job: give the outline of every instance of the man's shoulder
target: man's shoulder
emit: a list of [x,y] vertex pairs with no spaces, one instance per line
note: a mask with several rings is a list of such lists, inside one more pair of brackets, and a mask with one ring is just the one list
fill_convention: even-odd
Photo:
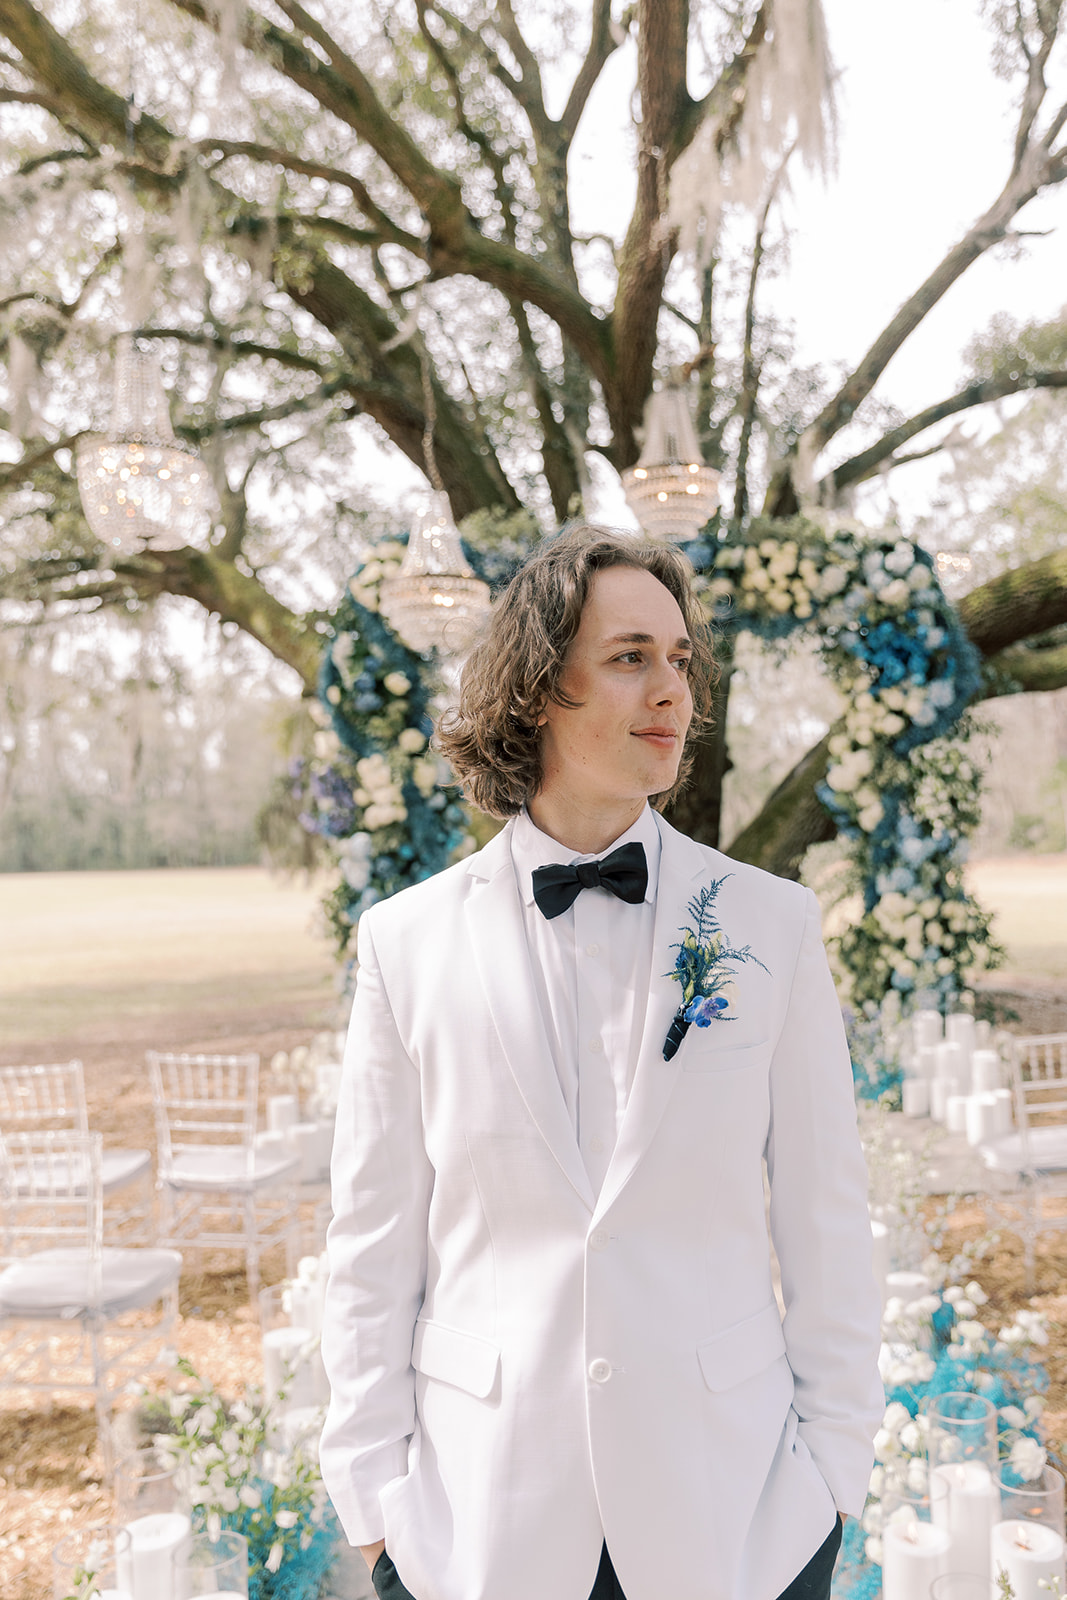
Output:
[[732,858],[722,851],[697,841],[673,828],[662,816],[658,816],[663,848],[672,851],[682,850],[691,853],[694,868],[714,879],[730,879],[732,889],[741,893],[748,901],[768,910],[802,912],[808,903],[809,891],[797,881],[784,878],[752,864]]
[[377,937],[383,933],[409,932],[415,928],[433,928],[436,920],[464,902],[473,882],[491,875],[505,857],[506,841],[498,834],[487,845],[418,883],[413,884],[369,908],[362,916]]

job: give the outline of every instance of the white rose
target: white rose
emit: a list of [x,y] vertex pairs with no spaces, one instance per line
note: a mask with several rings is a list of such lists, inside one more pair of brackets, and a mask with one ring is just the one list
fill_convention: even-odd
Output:
[[1027,1481],[1032,1481],[1040,1476],[1046,1464],[1047,1457],[1044,1448],[1036,1441],[1028,1437],[1022,1437],[1013,1444],[1010,1455],[1010,1464],[1014,1472],[1021,1478]]
[[405,728],[399,735],[397,742],[399,750],[406,754],[415,754],[422,750],[426,744],[426,736],[416,728]]
[[920,1429],[914,1421],[910,1421],[900,1432],[900,1441],[903,1448],[911,1453],[918,1453],[922,1447],[922,1437]]
[[1016,1428],[1024,1428],[1028,1420],[1026,1412],[1019,1407],[1010,1404],[1000,1409],[999,1413],[1000,1417],[1008,1426]]
[[392,672],[383,677],[383,685],[390,694],[397,697],[405,696],[411,689],[410,680],[401,672]]
[[886,1409],[883,1419],[883,1427],[896,1434],[912,1420],[910,1411],[900,1402],[891,1402]]

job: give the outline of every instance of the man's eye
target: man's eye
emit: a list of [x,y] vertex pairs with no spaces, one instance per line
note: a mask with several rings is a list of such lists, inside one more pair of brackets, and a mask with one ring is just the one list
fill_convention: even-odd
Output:
[[636,662],[641,660],[641,653],[635,650],[622,653],[617,659],[623,662]]
[[691,668],[691,658],[680,658],[673,663],[683,675],[688,675]]

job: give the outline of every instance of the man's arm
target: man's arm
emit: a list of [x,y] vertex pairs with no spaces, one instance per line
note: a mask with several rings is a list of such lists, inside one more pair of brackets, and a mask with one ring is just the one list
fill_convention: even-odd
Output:
[[809,890],[806,918],[785,1019],[771,1066],[771,1125],[767,1154],[771,1199],[771,1230],[781,1269],[788,1360],[793,1370],[800,1437],[806,1442],[842,1513],[861,1514],[873,1459],[872,1439],[884,1412],[884,1393],[877,1369],[880,1329],[880,1301],[872,1270],[872,1241],[867,1201],[867,1177],[856,1125],[853,1078],[840,1010],[822,943],[818,904]]
[[373,945],[373,912],[361,918],[358,937],[359,971],[346,1049],[332,1163],[333,1217],[327,1239],[330,1266],[321,1349],[332,1392],[320,1449],[322,1476],[350,1543],[379,1553],[384,1527],[378,1500],[383,1485],[407,1471],[407,1442],[414,1425],[414,1375],[411,1365],[412,1336],[425,1289],[428,1209],[433,1176],[423,1142],[419,1076],[400,1039]]

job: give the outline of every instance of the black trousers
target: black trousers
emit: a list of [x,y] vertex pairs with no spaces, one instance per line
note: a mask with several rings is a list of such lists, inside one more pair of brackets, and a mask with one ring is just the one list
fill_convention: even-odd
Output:
[[[827,1538],[804,1568],[782,1594],[778,1600],[829,1600],[832,1575],[842,1536],[842,1526],[839,1518],[835,1518],[834,1526]],[[387,1552],[383,1552],[373,1568],[372,1582],[379,1600],[414,1600],[401,1581]],[[598,1571],[589,1600],[626,1600],[616,1575],[605,1544]]]

